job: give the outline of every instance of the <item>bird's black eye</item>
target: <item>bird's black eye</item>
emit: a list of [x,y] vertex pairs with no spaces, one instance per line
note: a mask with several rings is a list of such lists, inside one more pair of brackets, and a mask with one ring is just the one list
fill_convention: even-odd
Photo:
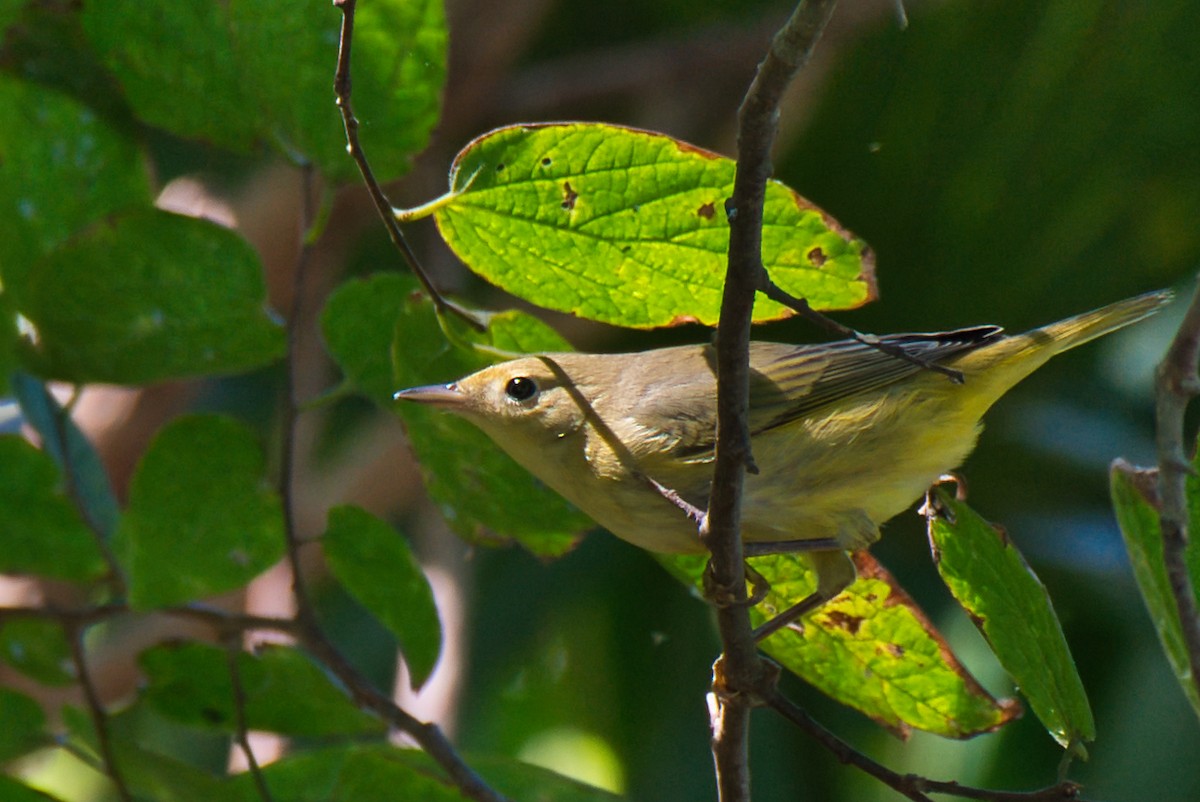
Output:
[[505,392],[508,397],[517,401],[525,401],[533,397],[538,391],[537,383],[533,379],[526,377],[514,377],[508,381],[505,387]]

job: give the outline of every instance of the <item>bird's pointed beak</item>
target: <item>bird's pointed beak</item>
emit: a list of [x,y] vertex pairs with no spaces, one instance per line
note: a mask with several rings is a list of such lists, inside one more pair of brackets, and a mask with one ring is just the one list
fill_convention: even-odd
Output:
[[458,387],[455,383],[441,385],[430,385],[411,388],[396,392],[393,397],[396,400],[412,401],[452,410],[462,408],[467,403],[467,397]]

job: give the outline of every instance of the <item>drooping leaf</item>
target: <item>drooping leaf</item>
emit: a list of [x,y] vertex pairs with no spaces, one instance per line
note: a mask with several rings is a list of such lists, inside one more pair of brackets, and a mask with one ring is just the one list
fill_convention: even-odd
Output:
[[36,331],[22,352],[35,373],[74,382],[141,383],[195,375],[238,372],[264,365],[282,356],[285,348],[282,327],[265,311],[265,286],[261,265],[253,249],[235,233],[207,221],[148,209],[107,219],[39,263],[30,274],[19,299],[18,309]]
[[12,386],[25,420],[36,430],[41,439],[43,448],[57,463],[60,471],[69,477],[75,503],[79,505],[85,518],[105,540],[110,539],[116,529],[120,513],[108,474],[94,446],[78,427],[71,416],[56,400],[41,381],[23,372],[13,376]]
[[17,435],[0,436],[0,573],[25,573],[83,582],[97,580],[105,574],[106,565],[95,535],[89,530],[70,501],[62,492],[59,472],[51,458]]
[[929,535],[938,571],[955,597],[975,621],[1004,669],[1010,674],[1047,730],[1061,745],[1086,757],[1082,742],[1095,740],[1095,725],[1087,697],[1046,589],[1005,534],[982,519],[977,513],[939,488],[936,492],[941,508],[949,513],[929,516]]
[[[454,416],[410,404],[395,405],[391,397],[396,390],[417,385],[450,381],[493,362],[497,358],[446,341],[429,302],[415,294],[413,282],[396,274],[380,274],[365,280],[348,282],[331,297],[322,315],[322,329],[329,349],[352,385],[380,404],[397,411],[405,421],[412,446],[420,461],[430,495],[441,505],[451,527],[463,537],[480,538],[485,531],[516,540],[536,553],[549,556],[563,553],[574,545],[579,533],[590,526],[588,519],[526,472],[476,428]],[[532,317],[515,311],[491,315],[487,334],[461,331],[456,335],[464,341],[482,342],[509,351],[563,350],[570,348],[552,330]]]
[[[321,667],[305,654],[291,647],[265,646],[253,655],[239,651],[236,660],[245,703],[244,712],[247,728],[300,736],[377,734],[386,730],[382,722],[357,709],[342,690],[333,685]],[[213,645],[191,642],[156,646],[140,654],[139,664],[149,683],[144,691],[146,701],[163,715],[192,726],[230,732],[236,730],[235,695],[227,650]]]
[[[762,649],[780,664],[832,698],[857,709],[903,737],[913,728],[952,738],[966,738],[998,728],[1020,714],[1020,703],[1010,700],[997,700],[985,691],[952,654],[944,640],[915,603],[867,552],[854,554],[859,577],[848,589],[804,618],[762,641]],[[814,573],[801,555],[788,554],[752,559],[751,564],[771,585],[764,601],[750,611],[756,627],[810,594],[815,588]],[[699,588],[706,557],[663,558],[670,572]]]
[[284,549],[282,513],[278,497],[264,486],[264,455],[252,431],[237,421],[217,416],[188,416],[175,420],[158,433],[139,464],[130,483],[129,502],[113,544],[127,577],[130,604],[137,610],[179,604],[238,588],[280,559]]
[[0,629],[0,659],[22,673],[45,685],[56,686],[70,685],[78,681],[68,642],[61,626],[55,622],[38,618],[15,618],[6,621]]
[[[177,0],[153,13],[128,0],[99,0],[84,5],[83,23],[89,37],[119,79],[136,114],[149,123],[184,137],[198,138],[239,151],[263,144],[317,164],[326,174],[339,180],[357,179],[357,169],[346,153],[344,128],[330,90],[335,67],[341,14],[327,3],[310,0],[233,0],[224,4],[198,0]],[[380,180],[389,180],[405,172],[409,158],[423,147],[438,114],[440,94],[445,75],[447,34],[441,0],[379,0],[361,5],[356,16],[353,80],[355,113],[362,123],[362,140]]]
[[330,510],[327,530],[321,540],[323,550],[332,572],[348,591],[399,640],[408,667],[414,689],[419,688],[432,672],[441,648],[441,630],[436,607],[429,583],[404,538],[389,525],[357,507],[341,506]]
[[[1156,497],[1157,472],[1153,470],[1140,470],[1120,459],[1113,464],[1110,474],[1110,487],[1114,508],[1138,586],[1175,676],[1196,713],[1200,716],[1200,698],[1190,666],[1190,661],[1175,599],[1165,565],[1162,533]],[[1200,588],[1200,548],[1192,537],[1187,552],[1189,574],[1194,588]],[[1191,521],[1199,520],[1196,507],[1200,496],[1200,490],[1194,481],[1189,481],[1188,495]]]
[[150,205],[149,183],[145,163],[135,146],[93,111],[75,99],[31,82],[21,81],[5,73],[0,75],[0,219],[4,219],[4,236],[0,238],[0,275],[5,293],[20,298],[32,265],[87,225],[118,211]]
[[[693,320],[712,325],[717,321],[726,267],[729,229],[724,204],[732,193],[735,162],[661,134],[593,123],[512,126],[499,129],[470,142],[454,161],[449,195],[429,206],[445,240],[473,271],[505,290],[541,306],[621,326],[652,327]],[[821,310],[859,307],[874,297],[873,260],[868,248],[820,210],[777,181],[767,185],[762,253],[770,277],[781,287]],[[791,314],[784,307],[760,297],[754,308],[755,320],[767,321]]]
[[4,723],[0,730],[0,762],[6,762],[49,743],[49,737],[44,730],[46,722],[41,706],[28,696],[12,689],[0,685],[0,720]]

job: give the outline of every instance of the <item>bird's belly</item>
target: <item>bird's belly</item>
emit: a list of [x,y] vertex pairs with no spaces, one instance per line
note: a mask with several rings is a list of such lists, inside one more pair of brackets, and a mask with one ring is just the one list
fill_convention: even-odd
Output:
[[961,420],[952,410],[932,399],[914,402],[924,409],[900,411],[895,404],[859,408],[860,418],[848,417],[845,410],[828,420],[807,421],[777,433],[767,432],[755,439],[755,456],[761,472],[747,478],[743,516],[744,538],[755,541],[837,537],[848,548],[860,548],[876,536],[875,528],[913,505],[939,476],[959,466],[976,443],[980,427],[974,419]]

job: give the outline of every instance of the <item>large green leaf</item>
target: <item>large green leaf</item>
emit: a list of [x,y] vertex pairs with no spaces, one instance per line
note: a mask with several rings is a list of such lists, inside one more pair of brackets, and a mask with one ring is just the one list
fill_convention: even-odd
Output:
[[[1121,459],[1113,464],[1110,476],[1110,487],[1114,508],[1138,586],[1172,669],[1193,709],[1200,715],[1200,694],[1197,690],[1175,599],[1164,561],[1163,539],[1156,497],[1157,470],[1138,470]],[[1200,547],[1193,536],[1188,545],[1187,558],[1189,573],[1194,589],[1200,588]],[[1188,495],[1190,520],[1199,521],[1200,489],[1194,476],[1189,482]]]
[[[807,616],[764,640],[762,649],[783,666],[829,696],[860,711],[903,736],[912,728],[955,738],[966,738],[996,729],[1020,714],[1020,705],[1012,700],[997,700],[987,693],[954,657],[941,635],[885,569],[864,551],[853,555],[860,578],[842,593]],[[752,559],[750,563],[771,585],[765,600],[750,611],[756,626],[809,595],[816,588],[814,573],[802,555],[786,554]],[[688,583],[700,587],[706,557],[663,557],[667,569]]]
[[9,688],[0,686],[0,721],[4,722],[0,730],[0,763],[6,762],[35,749],[48,744],[50,737],[44,732],[45,716],[40,705],[30,697]]
[[431,672],[441,649],[441,630],[436,607],[429,583],[404,538],[390,526],[360,508],[347,505],[330,510],[327,529],[320,542],[332,572],[345,588],[399,640],[414,688],[420,688]]
[[20,298],[28,274],[34,263],[88,224],[125,209],[150,204],[147,168],[137,148],[91,109],[76,100],[40,85],[21,81],[0,72],[0,219],[4,219],[4,236],[0,238],[0,275],[4,291]]
[[33,574],[77,581],[92,581],[104,576],[106,565],[95,534],[89,530],[70,501],[62,492],[59,472],[51,458],[17,435],[0,436],[0,572]]
[[[568,123],[505,127],[474,140],[455,158],[449,195],[430,205],[443,237],[470,268],[489,281],[534,304],[617,325],[651,327],[692,320],[712,325],[717,321],[727,259],[729,228],[723,203],[732,193],[735,162],[661,134],[601,124]],[[819,309],[854,308],[874,298],[873,260],[868,247],[786,186],[773,181],[767,186],[762,249],[763,262],[775,283]],[[782,306],[761,297],[755,308],[755,320],[770,320],[789,314]]]
[[[358,709],[340,688],[334,686],[322,668],[302,652],[289,647],[266,646],[253,655],[239,651],[236,658],[243,696],[246,727],[297,736],[380,734],[385,730],[383,723]],[[163,715],[189,725],[230,732],[236,729],[235,696],[227,650],[216,646],[192,642],[157,646],[142,653],[138,662],[149,683],[144,691],[146,700]]]
[[156,436],[140,462],[131,481],[128,506],[113,543],[127,576],[130,604],[139,610],[184,603],[238,588],[278,560],[285,550],[280,499],[264,485],[264,456],[253,432],[236,420],[215,416],[188,416],[173,421]]
[[[148,11],[144,5],[130,0],[97,0],[84,5],[83,22],[88,35],[120,81],[135,112],[147,122],[182,136],[202,139],[239,151],[263,143],[317,164],[327,174],[341,180],[356,178],[356,167],[346,154],[344,129],[331,93],[341,16],[329,3],[315,0],[233,0],[221,4],[203,0],[174,0]],[[356,16],[353,78],[355,110],[362,123],[362,138],[379,178],[386,180],[405,172],[409,158],[423,147],[437,118],[446,62],[446,28],[441,0],[375,0],[361,5]]]
[[487,532],[514,539],[537,554],[560,555],[576,542],[579,533],[590,526],[588,519],[532,477],[472,425],[453,416],[413,404],[395,405],[391,397],[396,390],[421,384],[444,383],[483,367],[495,358],[464,344],[473,341],[510,351],[564,350],[570,347],[545,325],[519,311],[490,315],[487,333],[457,331],[458,345],[446,340],[429,302],[417,294],[411,280],[397,274],[382,274],[344,284],[330,299],[322,315],[322,327],[328,347],[353,386],[383,406],[398,411],[406,423],[410,441],[420,461],[431,496],[441,505],[452,528],[464,537],[478,538]]
[[265,311],[265,286],[260,263],[253,249],[235,233],[207,221],[149,209],[104,220],[35,266],[19,298],[18,308],[34,330],[23,351],[27,362],[40,374],[76,382],[142,383],[186,376],[245,371],[281,357],[285,349],[282,327]]
[[1046,590],[1008,538],[967,506],[940,489],[935,490],[943,514],[929,515],[929,535],[939,573],[959,603],[967,610],[990,644],[1001,665],[1010,674],[1047,730],[1063,746],[1086,755],[1081,742],[1095,739],[1095,725],[1086,694]]

